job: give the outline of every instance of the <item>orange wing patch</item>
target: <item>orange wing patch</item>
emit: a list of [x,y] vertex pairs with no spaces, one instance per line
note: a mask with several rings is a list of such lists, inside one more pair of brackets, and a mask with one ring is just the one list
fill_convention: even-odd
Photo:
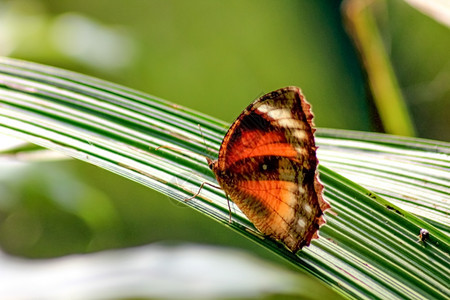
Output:
[[287,143],[285,136],[277,132],[263,132],[254,130],[252,131],[246,131],[242,132],[240,139],[235,142],[233,146],[235,150],[233,153],[228,153],[226,160],[226,165],[231,165],[240,160],[251,157],[261,156],[265,156],[269,155],[273,156],[296,157],[298,152],[291,145]]
[[297,200],[296,195],[297,184],[286,181],[262,181],[264,180],[254,181],[249,180],[239,182],[236,187],[260,201],[270,210],[277,212],[277,214],[285,218],[286,222],[290,220],[290,215],[296,207]]
[[[293,182],[285,181],[265,181],[261,180],[253,181],[240,181],[236,186],[236,190],[243,192],[235,196],[234,201],[249,218],[258,230],[277,239],[282,241],[290,247],[296,247],[298,243],[301,243],[301,236],[313,235],[316,231],[320,224],[314,224],[319,222],[320,216],[315,215],[319,205],[310,204],[306,198],[301,204],[299,200],[303,198],[301,194],[306,192],[303,187],[299,188],[299,185]],[[262,204],[267,211],[261,214],[261,209],[257,211],[253,210],[256,204],[251,202],[258,202]]]

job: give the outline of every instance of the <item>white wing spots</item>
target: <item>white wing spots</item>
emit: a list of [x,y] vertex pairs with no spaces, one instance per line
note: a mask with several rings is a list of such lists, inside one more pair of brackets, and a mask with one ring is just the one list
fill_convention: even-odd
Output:
[[282,197],[285,203],[292,208],[295,207],[298,201],[298,196],[297,191],[296,184],[292,183],[290,183],[288,190],[284,193],[283,197]]
[[304,128],[304,126],[301,121],[291,118],[286,118],[284,119],[278,119],[277,122],[279,126],[287,128]]
[[304,228],[306,224],[305,219],[303,218],[299,218],[298,222],[297,223],[300,228]]
[[298,139],[305,139],[306,135],[303,129],[305,128],[305,124],[301,121],[295,118],[292,113],[291,109],[287,108],[279,108],[266,104],[262,104],[255,109],[261,113],[266,114],[276,122],[278,126],[285,128],[292,129],[293,134],[297,136]]
[[266,104],[264,104],[260,105],[257,109],[259,111],[263,113],[268,113],[272,108],[272,107]]
[[306,193],[305,192],[305,188],[304,190],[303,186],[299,185],[298,190],[300,194]]
[[310,215],[312,211],[312,210],[311,206],[307,203],[306,202],[303,204],[303,208],[308,215]]
[[297,147],[294,147],[296,151],[299,155],[306,156],[308,155],[306,148],[299,146],[295,146]]
[[292,135],[297,139],[299,140],[303,140],[307,138],[307,135],[305,131],[303,130],[297,129],[295,129],[291,131]]
[[292,114],[290,109],[284,108],[276,108],[270,105],[266,104],[263,104],[258,107],[257,108],[258,111],[264,114],[266,114],[273,119],[277,121],[281,120],[282,119],[293,119]]
[[267,112],[268,116],[279,122],[284,119],[292,119],[292,115],[290,109],[280,108],[278,109],[271,110]]

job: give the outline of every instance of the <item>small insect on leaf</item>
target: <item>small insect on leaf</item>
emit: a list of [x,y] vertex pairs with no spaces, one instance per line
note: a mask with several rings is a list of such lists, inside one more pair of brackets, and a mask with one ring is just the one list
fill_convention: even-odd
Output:
[[425,229],[421,229],[419,235],[419,241],[425,243],[429,238],[429,232]]

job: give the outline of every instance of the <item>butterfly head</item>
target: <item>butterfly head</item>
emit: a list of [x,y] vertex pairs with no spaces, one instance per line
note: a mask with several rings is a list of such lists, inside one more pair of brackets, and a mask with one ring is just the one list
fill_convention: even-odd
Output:
[[213,160],[207,157],[206,158],[207,162],[209,167],[218,178],[219,181],[221,177],[225,176],[224,172],[223,171],[219,169],[218,162],[218,160]]
[[206,160],[210,169],[213,170],[214,170],[214,166],[216,162],[216,160],[213,160],[207,157],[206,156]]

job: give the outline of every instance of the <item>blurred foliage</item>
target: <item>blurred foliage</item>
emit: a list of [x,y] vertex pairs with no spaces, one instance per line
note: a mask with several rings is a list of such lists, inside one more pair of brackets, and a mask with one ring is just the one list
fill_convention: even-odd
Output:
[[364,95],[363,82],[354,50],[342,27],[338,1],[330,3],[311,1],[130,1],[125,2],[97,1],[22,1],[4,2],[2,12],[7,23],[2,30],[11,31],[10,51],[2,54],[65,68],[120,83],[198,110],[231,122],[249,102],[266,92],[288,85],[300,85],[314,106],[319,126],[326,127],[349,128],[367,130],[372,129],[370,117]]
[[450,108],[450,54],[450,28],[425,15],[401,1],[386,1],[389,19],[379,13],[378,19],[383,30],[385,44],[389,54],[404,96],[416,128],[418,137],[429,138],[446,141],[450,141],[450,119],[448,115]]
[[[289,85],[300,85],[315,109],[317,126],[359,130],[383,130],[370,96],[365,90],[364,74],[351,41],[344,29],[340,8],[340,1],[255,1],[210,1],[206,0],[100,1],[21,0],[11,1],[0,0],[0,54],[61,67],[113,81],[147,92],[231,122],[249,102],[265,92]],[[445,112],[450,110],[450,89],[448,84],[450,71],[450,36],[448,28],[401,1],[374,1],[373,11],[386,49],[420,137],[449,140],[448,121]]]

